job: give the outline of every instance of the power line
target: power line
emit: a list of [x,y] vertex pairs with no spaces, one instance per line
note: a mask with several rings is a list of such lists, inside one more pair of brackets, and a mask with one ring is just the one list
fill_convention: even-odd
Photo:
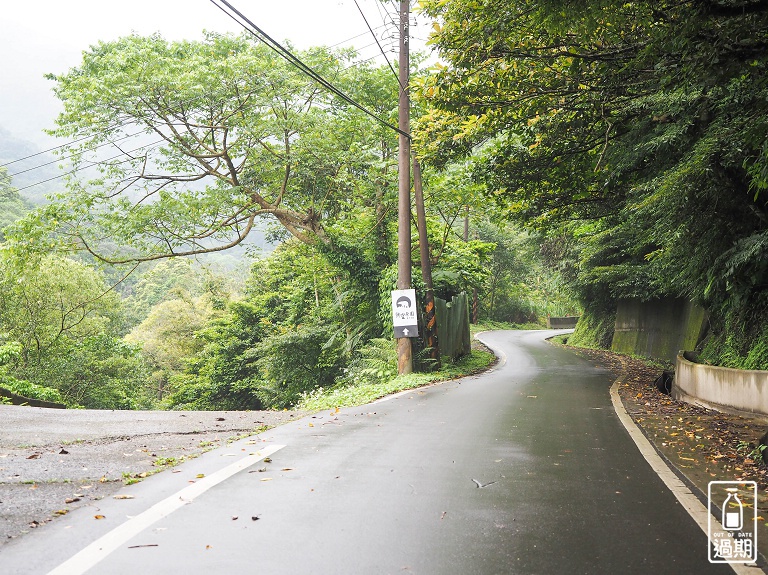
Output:
[[[360,110],[381,124],[408,138],[410,135],[379,117],[374,113],[350,97],[307,65],[291,52],[272,38],[226,0],[210,0],[214,5],[249,32],[258,38],[270,48],[326,89]],[[218,1],[234,13],[235,16],[217,3]]]
[[404,91],[405,89],[397,73],[394,69],[389,59],[386,55],[377,37],[368,21],[357,0],[353,0],[367,26],[377,45],[381,53],[384,57],[397,82],[400,87],[400,89]]
[[[399,132],[399,129],[388,123],[342,92],[306,65],[245,18],[241,15],[243,19],[255,28],[269,40],[294,58],[297,62],[292,62],[306,74],[335,94],[364,112],[387,127]],[[0,165],[1,168],[13,164],[64,148],[91,138],[93,136],[85,136],[51,148]],[[95,162],[89,165],[77,168],[53,177],[30,184],[16,190],[21,191],[43,184],[94,166],[99,162]],[[30,172],[72,157],[74,153],[70,155],[23,170],[9,175],[11,177]],[[140,134],[142,132],[137,132],[112,141],[101,144],[93,148],[94,150]],[[364,64],[378,57],[374,56],[369,58],[355,62],[342,69],[347,70]],[[364,32],[328,47],[332,48],[369,34],[368,32]],[[249,29],[230,14],[224,11],[232,18],[258,39],[264,41],[272,50],[276,49]],[[374,33],[375,43],[367,44],[363,49],[377,44],[383,55],[383,50]],[[120,128],[131,124],[131,122],[126,122],[110,127],[109,130]],[[374,29],[385,28],[384,24]],[[277,51],[281,56],[287,59],[285,55]],[[115,156],[106,160],[115,159],[120,156]],[[373,33],[369,24],[369,32]]]
[[[87,169],[93,166],[93,164],[81,168],[77,168],[56,176],[29,184],[21,188],[16,189],[16,191],[21,191],[55,180],[59,179],[65,175],[69,175],[77,172],[83,169]],[[73,157],[76,154],[71,154],[61,158],[34,166],[18,172],[7,174],[10,178],[39,169]],[[117,142],[142,134],[144,132],[137,132],[122,137],[115,140],[109,141],[94,147],[89,151],[92,151],[109,145],[113,145]],[[343,70],[349,70],[353,68],[359,67],[375,59],[379,56],[375,55],[368,58],[356,61],[343,68]],[[62,144],[46,151],[49,152],[53,150],[65,147],[84,140],[91,136],[88,136]],[[28,159],[46,153],[46,152],[41,152],[9,162],[8,165]],[[131,123],[126,121],[123,125],[114,127],[123,127]],[[367,48],[376,44],[372,43],[362,47]],[[193,104],[200,99],[192,100]],[[336,45],[341,44],[349,40],[345,40]],[[357,36],[367,35],[367,32]]]
[[[86,166],[79,167],[51,178],[28,185],[18,189],[15,191],[19,192],[38,185],[60,179],[65,176],[70,175],[82,170],[90,168],[127,155],[142,149],[149,148],[163,142],[165,140],[159,140],[145,145],[99,161],[95,161]],[[126,162],[135,158],[129,156]]]
[[[55,160],[41,164],[17,172],[6,174],[10,177],[16,176],[39,169],[43,167],[55,164],[60,161],[66,160],[71,158],[75,155],[74,153]],[[117,142],[142,134],[142,132],[137,132],[137,133],[126,135],[115,140],[109,141],[94,147],[93,150],[109,145],[113,145]],[[57,147],[59,148],[73,144],[81,140],[77,140]],[[9,162],[9,164],[18,162],[22,160],[14,160],[13,162]],[[37,155],[44,153],[45,152],[41,152]],[[30,156],[26,159],[33,157],[34,156]]]
[[[77,139],[68,141],[63,143],[29,155],[0,164],[0,168],[6,167],[16,163],[20,162],[53,152],[59,149],[65,148],[93,137],[91,136],[84,136]],[[328,46],[328,48],[338,47],[351,41],[367,35],[369,32],[364,32]],[[9,176],[17,175],[23,173],[54,163],[50,162],[13,174],[9,174]],[[109,130],[123,127],[131,122],[118,124]],[[373,29],[378,30],[387,26],[385,23]],[[362,47],[361,50],[374,45],[373,43]],[[367,62],[373,58],[369,58],[362,62]]]
[[56,150],[90,138],[92,136],[85,136],[83,137],[45,150],[2,164],[0,164],[0,168],[8,166],[15,163],[29,159],[44,154],[52,152]]

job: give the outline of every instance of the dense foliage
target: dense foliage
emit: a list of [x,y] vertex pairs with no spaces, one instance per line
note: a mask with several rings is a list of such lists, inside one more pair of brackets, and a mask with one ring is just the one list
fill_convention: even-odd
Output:
[[745,354],[760,334],[768,311],[766,251],[768,214],[765,192],[768,182],[768,87],[766,83],[768,4],[755,0],[596,2],[423,0],[424,10],[439,20],[432,40],[447,63],[420,86],[420,93],[434,108],[420,120],[420,142],[435,165],[472,155],[474,180],[485,185],[509,217],[555,237],[566,237],[563,264],[574,272],[570,280],[584,304],[605,316],[618,297],[681,296],[702,303],[711,311],[715,338],[730,334],[735,354]]
[[[242,242],[263,218],[275,218],[287,232],[306,242],[328,242],[322,222],[340,211],[372,161],[381,161],[379,142],[382,130],[358,110],[321,90],[312,80],[248,35],[238,37],[210,34],[202,41],[168,42],[158,36],[133,36],[98,44],[83,54],[83,65],[52,79],[56,81],[55,92],[65,105],[54,134],[71,142],[60,150],[72,165],[66,192],[21,225],[15,241],[27,245],[53,238],[69,249],[84,249],[107,261],[146,260],[227,249]],[[358,82],[365,69],[344,70],[352,54],[319,48],[300,53],[301,60],[384,116],[396,107],[396,84],[384,89],[376,73],[367,68],[368,83]]]
[[3,232],[5,228],[19,219],[28,211],[28,206],[11,184],[11,180],[7,173],[7,169],[0,167],[0,243],[4,238]]
[[[0,350],[5,350],[1,375],[8,384],[31,395],[58,397],[72,406],[99,408],[257,409],[290,407],[317,395],[320,388],[354,396],[348,389],[384,384],[396,374],[390,305],[396,276],[397,188],[396,133],[343,102],[337,101],[250,38],[212,35],[199,42],[167,42],[158,36],[132,36],[94,46],[84,54],[82,65],[53,79],[64,106],[55,133],[72,142],[61,151],[71,164],[65,190],[26,216],[15,210],[19,199],[7,183],[0,198],[0,215],[13,222],[0,249]],[[480,186],[471,181],[468,164],[454,163],[441,170],[425,169],[430,258],[437,295],[448,299],[461,291],[477,292],[481,319],[540,323],[546,314],[574,311],[555,265],[544,260],[536,233],[522,232],[493,216]],[[302,58],[387,122],[396,123],[397,85],[387,67],[347,66],[351,54],[320,48],[302,52]],[[260,257],[243,260],[248,278],[236,270],[175,255],[206,256],[243,241],[266,217],[274,223],[266,233],[278,248]],[[422,293],[415,230],[412,249],[415,286]]]

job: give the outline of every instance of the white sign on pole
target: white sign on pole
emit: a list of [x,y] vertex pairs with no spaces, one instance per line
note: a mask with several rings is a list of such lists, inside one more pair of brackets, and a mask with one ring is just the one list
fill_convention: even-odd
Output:
[[396,339],[408,337],[418,337],[418,326],[416,300],[416,296],[414,288],[407,290],[396,290],[392,291],[392,301],[393,323],[395,335]]

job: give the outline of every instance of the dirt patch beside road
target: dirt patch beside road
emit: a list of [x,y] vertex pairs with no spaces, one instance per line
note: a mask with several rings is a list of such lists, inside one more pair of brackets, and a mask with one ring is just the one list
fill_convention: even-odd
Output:
[[88,505],[97,507],[100,499],[111,496],[127,482],[136,481],[240,437],[255,434],[263,430],[301,417],[304,413],[263,411],[243,412],[193,412],[62,410],[0,405],[0,545],[77,508]]

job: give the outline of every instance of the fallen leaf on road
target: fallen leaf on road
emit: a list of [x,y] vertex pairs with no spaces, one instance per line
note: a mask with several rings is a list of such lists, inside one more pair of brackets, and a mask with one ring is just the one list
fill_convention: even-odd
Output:
[[260,517],[258,516],[253,516],[251,517],[252,521],[256,521],[260,519]]
[[200,473],[195,476],[195,477],[199,479],[201,479],[205,477],[205,474],[201,473]]
[[70,511],[66,509],[62,509],[54,512],[55,516],[56,515],[62,516],[65,515]]
[[99,479],[100,484],[101,483],[106,483],[108,480],[106,474]]
[[274,479],[272,478],[262,478],[260,481],[264,482],[271,481]]
[[100,514],[98,514],[94,516],[94,519],[99,520],[105,519],[105,516]]
[[34,459],[39,459],[41,455],[41,453],[35,453],[25,458],[29,460]]
[[271,463],[272,461],[273,460],[269,457],[267,457],[262,460],[266,463]]
[[119,494],[121,495],[115,495],[113,498],[117,500],[126,500],[133,499],[136,497],[132,495],[123,494]]
[[68,454],[70,453],[66,450],[62,448],[59,453],[60,454]]
[[68,504],[70,504],[81,500],[80,497],[76,496],[77,497],[69,498],[65,499],[65,503]]
[[292,471],[295,469],[288,467],[281,469],[281,471]]
[[492,481],[484,484],[479,481],[475,479],[471,480],[476,484],[477,488],[484,488],[493,484],[497,482],[496,481]]

